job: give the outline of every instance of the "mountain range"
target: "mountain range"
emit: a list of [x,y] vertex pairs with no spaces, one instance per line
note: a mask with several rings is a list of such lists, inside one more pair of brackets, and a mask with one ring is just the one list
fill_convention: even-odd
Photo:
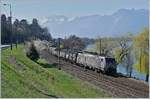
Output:
[[55,16],[47,17],[46,21],[43,24],[47,26],[50,31],[51,35],[54,37],[63,37],[68,36],[74,34],[81,37],[87,37],[94,38],[99,36],[102,37],[109,37],[120,36],[124,35],[128,32],[132,33],[133,34],[138,34],[144,27],[148,27],[149,25],[149,15],[148,10],[144,9],[121,9],[117,11],[110,15],[91,15],[87,16],[75,17],[69,18],[65,16]]

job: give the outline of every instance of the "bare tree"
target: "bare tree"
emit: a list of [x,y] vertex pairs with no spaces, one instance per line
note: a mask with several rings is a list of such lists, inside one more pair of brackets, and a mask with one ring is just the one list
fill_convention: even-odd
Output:
[[74,35],[72,35],[68,38],[64,39],[63,44],[65,49],[66,48],[67,49],[80,51],[84,49],[85,47],[85,45],[82,39]]
[[129,35],[130,36],[121,37],[118,41],[118,47],[115,52],[115,57],[117,61],[117,62],[122,64],[126,67],[127,73],[127,75],[131,77],[132,72],[133,60],[133,55],[131,53],[132,49],[132,45],[130,41],[130,39],[133,37]]
[[95,48],[94,48],[96,52],[100,54],[101,55],[108,57],[113,57],[114,55],[113,54],[113,50],[117,45],[116,41],[115,41],[111,38],[100,38],[100,37],[96,40],[95,44]]

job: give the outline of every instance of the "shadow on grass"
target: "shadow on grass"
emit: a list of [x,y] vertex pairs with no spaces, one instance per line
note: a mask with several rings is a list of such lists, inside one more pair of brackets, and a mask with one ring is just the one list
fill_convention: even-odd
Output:
[[60,98],[55,95],[52,95],[39,89],[35,87],[36,90],[41,93],[49,97],[50,98]]
[[37,62],[38,64],[45,68],[57,68],[57,63],[50,64],[46,63],[41,63]]
[[47,97],[52,98],[60,98],[54,95],[52,95],[45,93],[42,94],[49,96]]

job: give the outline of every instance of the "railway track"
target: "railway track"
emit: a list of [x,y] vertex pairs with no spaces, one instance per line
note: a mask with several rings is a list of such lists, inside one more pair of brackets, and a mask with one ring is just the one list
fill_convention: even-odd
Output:
[[[90,70],[87,70],[89,73],[95,75],[93,76],[98,76],[99,77],[103,76],[105,79],[110,80],[116,83],[118,84],[116,85],[122,85],[127,87],[128,88],[132,88],[136,90],[140,90],[140,92],[144,92],[142,93],[150,91],[149,90],[148,88],[144,89],[146,88],[143,89],[143,87],[147,87],[145,86],[141,86],[142,84],[139,86],[138,87],[135,83],[131,82],[133,83],[129,83],[132,81],[128,80],[127,79],[129,78],[121,77],[118,78],[110,76],[100,73],[96,73]],[[123,79],[120,79],[121,78]],[[137,82],[136,81],[136,83],[137,83]],[[133,86],[133,84],[134,84],[134,85]]]
[[[87,69],[85,71],[85,69],[74,64],[72,64],[63,60],[60,60],[62,70],[63,70],[68,73],[84,81],[87,81],[105,90],[110,93],[114,96],[116,97],[131,98],[144,98],[148,97],[149,93],[148,85],[146,84],[142,84],[135,81],[133,81],[127,78],[121,77],[114,77],[106,75],[101,73],[97,73]],[[49,55],[45,53],[46,54],[42,55],[48,62],[52,64],[53,63],[57,63],[57,58],[55,56]]]
[[[83,71],[83,68],[77,69],[75,66],[71,67],[75,69],[73,71],[77,74],[77,78],[78,76],[81,80],[83,77],[83,81],[84,80],[88,79],[89,82],[93,82],[95,84],[99,85],[99,87],[104,87],[105,90],[106,88],[110,91],[114,93],[116,97],[117,96],[122,97],[122,96],[125,97],[142,97],[140,96],[144,97],[146,96],[145,92],[142,92],[138,90],[130,88],[126,86],[124,86],[120,84],[118,84],[118,83],[108,79],[103,78],[99,76],[99,77],[92,74],[87,71],[88,72]],[[66,70],[66,68],[67,66],[67,70],[71,71],[72,69],[68,66],[70,65],[66,65],[65,67],[62,67],[62,69]]]
[[[113,93],[113,94],[111,93],[112,95],[117,96],[120,95],[120,93],[118,93],[118,91],[120,92],[122,90],[114,89],[114,86],[111,85],[110,84],[109,82],[106,82],[106,81],[102,80],[99,82],[100,79],[96,79],[96,78],[94,78],[94,77],[86,73],[83,74],[81,74],[81,72],[78,72],[76,71],[77,74],[78,74],[79,76],[75,75],[70,71],[70,69],[66,69],[66,68],[65,69],[63,68],[63,70],[67,71],[66,70],[69,70],[70,72],[68,73],[73,74],[74,76],[77,76],[79,78],[83,80],[89,81],[89,82],[94,83],[96,86],[99,86],[100,88],[102,88],[106,90],[107,89],[107,90],[111,90],[112,92],[116,92],[117,91],[117,93]],[[127,96],[127,94],[124,94],[125,96]],[[112,89],[113,89],[113,90]],[[109,92],[110,93],[110,92]]]

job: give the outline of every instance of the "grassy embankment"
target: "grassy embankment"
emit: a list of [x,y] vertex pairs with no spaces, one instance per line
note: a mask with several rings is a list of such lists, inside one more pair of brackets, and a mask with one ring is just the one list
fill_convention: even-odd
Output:
[[[26,56],[24,51],[24,47],[23,45],[19,45],[18,49],[13,48],[12,52],[9,47],[9,49],[2,50],[2,54],[1,71],[1,81],[2,97],[45,97],[94,97],[110,97],[110,95],[109,95],[104,92],[100,90],[96,89],[96,87],[80,80],[72,77],[72,76],[56,68],[45,68],[38,64],[32,61],[28,58]],[[41,59],[37,62],[44,64],[47,64],[47,62]]]

